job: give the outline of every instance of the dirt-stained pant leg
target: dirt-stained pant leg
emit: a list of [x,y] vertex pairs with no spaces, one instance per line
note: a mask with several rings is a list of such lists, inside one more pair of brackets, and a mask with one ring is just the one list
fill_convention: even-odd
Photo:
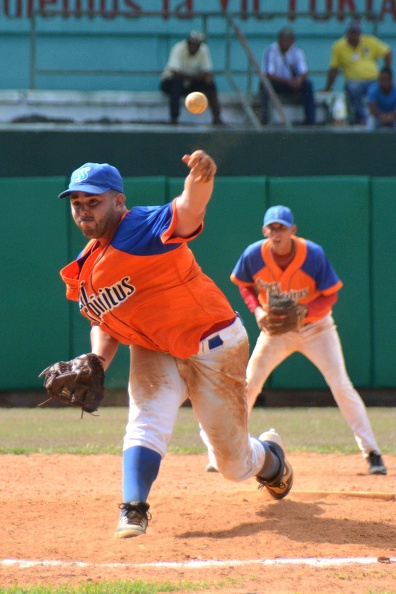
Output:
[[353,432],[357,444],[365,457],[372,451],[380,452],[380,450],[371,427],[366,408],[362,399],[352,384],[346,369],[342,348],[337,329],[332,316],[329,315],[318,323],[310,325],[300,333],[304,335],[304,342],[300,352],[304,355],[319,369],[328,385],[337,404],[343,416]]
[[210,462],[215,465],[225,478],[235,481],[242,481],[251,476],[255,476],[263,467],[265,455],[264,449],[258,440],[250,437],[248,433],[247,423],[246,386],[246,367],[249,354],[248,337],[239,317],[231,326],[201,341],[199,353],[186,360],[178,360],[180,371],[187,384],[189,397],[193,406],[194,414],[201,427],[201,436],[207,447]]
[[140,346],[132,345],[130,349],[131,355],[131,362],[129,384],[129,395],[130,401],[128,422],[124,439],[124,451],[133,446],[144,446],[157,452],[164,458],[169,441],[171,438],[179,407],[186,398],[186,385],[179,373],[174,357],[163,353],[148,350]]
[[250,413],[265,383],[269,376],[276,367],[296,350],[296,345],[294,337],[297,333],[295,332],[289,332],[282,335],[270,336],[262,331],[258,337],[247,367],[247,394],[248,412]]
[[294,352],[299,352],[308,358],[320,371],[329,387],[343,416],[352,430],[358,446],[365,457],[371,451],[380,451],[372,430],[365,406],[359,394],[353,386],[347,373],[339,336],[332,316],[330,314],[320,321],[304,326],[298,331],[285,333],[279,336],[269,336],[262,331],[258,338],[247,368],[247,396],[249,412],[269,375],[279,364]]

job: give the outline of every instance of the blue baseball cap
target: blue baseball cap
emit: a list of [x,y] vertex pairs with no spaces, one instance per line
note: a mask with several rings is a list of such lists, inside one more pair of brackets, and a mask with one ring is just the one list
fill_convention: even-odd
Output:
[[72,173],[68,189],[59,194],[58,198],[63,198],[69,195],[73,192],[83,192],[95,194],[100,194],[112,190],[123,192],[123,181],[118,169],[106,163],[101,164],[88,162],[81,166]]
[[263,226],[267,226],[273,223],[278,223],[290,228],[294,223],[294,218],[291,210],[287,207],[281,205],[277,205],[269,208],[266,212],[264,218]]

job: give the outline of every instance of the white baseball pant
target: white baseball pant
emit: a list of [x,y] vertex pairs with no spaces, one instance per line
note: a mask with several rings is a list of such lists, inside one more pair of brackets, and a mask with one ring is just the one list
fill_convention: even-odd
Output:
[[245,328],[238,317],[232,325],[209,336],[200,342],[199,352],[187,359],[179,359],[167,354],[148,350],[139,346],[131,345],[131,362],[129,384],[130,405],[128,422],[124,439],[124,450],[134,446],[144,446],[157,452],[164,458],[180,406],[188,397],[201,430],[201,436],[208,449],[210,462],[215,465],[225,478],[235,481],[241,481],[258,474],[264,465],[265,451],[260,442],[249,436],[247,427],[246,370],[249,353],[248,340]]
[[365,405],[359,394],[353,386],[347,373],[341,344],[337,329],[331,313],[319,321],[306,325],[297,331],[290,331],[282,335],[270,336],[264,332],[260,333],[248,364],[247,371],[247,392],[248,408],[250,412],[268,377],[277,366],[294,352],[299,352],[308,358],[318,369],[322,374],[343,416],[353,432],[358,446],[366,458],[371,451],[381,453],[372,430]]

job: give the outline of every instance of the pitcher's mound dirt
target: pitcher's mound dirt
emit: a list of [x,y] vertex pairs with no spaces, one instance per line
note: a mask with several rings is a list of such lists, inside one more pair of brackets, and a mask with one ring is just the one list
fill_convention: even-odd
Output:
[[[21,584],[56,584],[106,580],[185,581],[204,581],[213,585],[205,592],[275,593],[343,593],[396,592],[396,457],[384,456],[388,469],[388,476],[368,476],[365,462],[359,454],[350,456],[307,454],[288,456],[295,470],[295,485],[289,496],[281,501],[272,500],[265,492],[260,492],[254,479],[238,484],[227,481],[218,474],[205,472],[206,456],[166,456],[150,497],[152,518],[146,535],[134,539],[116,540],[113,535],[117,523],[121,484],[121,456],[102,456],[42,455],[28,456],[4,455],[0,457],[0,535],[0,587]],[[368,559],[369,563],[326,566],[306,566],[301,560],[312,559]],[[283,560],[289,560],[285,565],[266,565],[265,561]],[[226,580],[227,587],[216,589],[217,580]],[[21,564],[22,559],[35,563]]]

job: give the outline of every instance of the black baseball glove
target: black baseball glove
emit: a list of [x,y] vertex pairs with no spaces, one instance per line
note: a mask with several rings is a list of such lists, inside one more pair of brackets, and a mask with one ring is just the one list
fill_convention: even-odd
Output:
[[307,312],[307,307],[297,302],[285,295],[269,294],[268,313],[265,319],[264,324],[266,331],[271,335],[279,335],[289,331],[298,330],[302,325]]
[[92,413],[96,411],[104,398],[104,370],[100,357],[92,353],[88,353],[79,356],[67,362],[58,362],[51,365],[42,372],[39,377],[45,376],[44,386],[50,397],[46,402],[53,400],[59,400],[64,403],[82,409],[82,413],[85,412]]

